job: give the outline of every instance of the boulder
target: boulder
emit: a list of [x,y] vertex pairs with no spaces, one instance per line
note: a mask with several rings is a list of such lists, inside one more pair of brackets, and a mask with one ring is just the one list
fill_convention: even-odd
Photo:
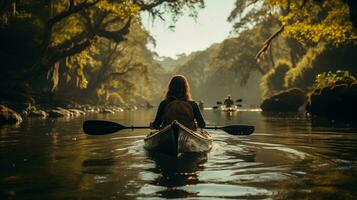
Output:
[[45,111],[41,110],[35,110],[33,111],[29,111],[28,116],[31,117],[39,117],[46,118],[48,115]]
[[112,110],[107,108],[100,111],[102,112],[99,113],[106,114],[112,114],[116,113]]
[[304,91],[298,88],[290,88],[292,89],[285,90],[275,94],[268,98],[264,99],[260,107],[263,111],[268,112],[296,112],[298,111],[300,107],[304,105],[306,101],[306,97]]
[[61,107],[56,107],[58,108],[47,111],[49,117],[55,117],[53,118],[60,117],[67,117],[74,116],[74,114],[70,112],[71,111],[65,109]]
[[341,118],[348,118],[357,116],[357,81],[353,82],[336,82],[339,84],[335,84],[313,90],[309,98],[308,104],[306,105],[306,109],[311,115],[315,116],[319,116]]
[[3,124],[13,124],[20,123],[22,122],[22,118],[18,113],[7,107],[2,105],[0,105],[0,125]]
[[56,109],[52,109],[52,110],[47,111],[48,116],[51,117],[55,118],[58,117],[65,117],[66,115],[65,113],[61,112],[62,111]]
[[68,109],[69,113],[70,111],[72,115],[75,116],[85,115],[85,112],[81,110],[77,109]]
[[65,116],[74,116],[74,114],[68,110],[61,107],[56,107],[56,110],[58,110],[62,112]]

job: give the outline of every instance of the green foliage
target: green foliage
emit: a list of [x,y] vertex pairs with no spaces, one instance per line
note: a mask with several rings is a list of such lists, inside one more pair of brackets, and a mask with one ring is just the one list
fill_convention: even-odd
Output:
[[280,17],[281,22],[286,25],[284,32],[284,35],[294,38],[303,44],[308,44],[308,42],[317,43],[323,41],[332,44],[336,46],[356,40],[357,36],[356,32],[353,28],[351,21],[349,19],[349,6],[341,0],[333,0],[320,2],[312,0],[301,1],[279,0],[268,0],[267,4],[273,7],[279,7],[282,11]]
[[261,81],[262,96],[265,98],[273,94],[282,90],[286,89],[284,86],[284,78],[286,74],[292,67],[290,62],[285,60],[279,60],[275,67],[267,72],[262,78]]
[[185,75],[188,79],[190,82],[192,93],[196,93],[199,92],[199,89],[201,85],[205,83],[205,81],[210,74],[211,74],[214,69],[214,65],[211,64],[213,58],[217,51],[218,47],[218,45],[213,45],[207,49],[203,51],[194,52],[189,56],[190,58],[187,62],[182,65],[178,67],[174,73],[179,74]]
[[[213,45],[209,48],[203,51],[194,53],[188,56],[190,59],[184,64],[178,67],[176,72],[187,76],[190,81],[192,92],[197,100],[198,97],[215,101],[228,94],[244,96],[249,99],[251,96],[252,102],[256,101],[260,99],[259,88],[258,84],[260,76],[270,69],[275,58],[268,54],[268,58],[257,64],[255,57],[256,53],[260,48],[261,43],[278,27],[275,21],[265,21],[264,23],[258,24],[251,29],[242,31],[239,36],[226,39],[221,43]],[[274,41],[272,49],[274,55],[283,58],[289,58],[289,52],[283,39]],[[253,80],[256,82],[251,82]]]
[[174,59],[170,57],[160,57],[159,56],[158,61],[160,64],[166,71],[171,72],[177,70],[178,67],[184,64],[190,60],[191,59],[192,59],[193,54],[187,55],[183,53],[175,56],[178,58]]
[[250,74],[257,71],[264,75],[271,67],[274,62],[274,56],[287,59],[289,55],[289,51],[288,51],[284,40],[276,40],[272,45],[270,50],[271,54],[266,56],[269,59],[265,59],[258,63],[255,58],[256,53],[258,52],[261,47],[261,45],[270,34],[278,27],[276,22],[267,20],[261,23],[250,29],[244,31],[240,33],[237,37],[224,40],[222,44],[220,45],[220,49],[214,59],[212,64],[234,73],[241,81],[241,85],[244,85],[249,78]]
[[343,83],[347,83],[349,84],[356,80],[357,79],[348,72],[350,71],[343,71],[339,70],[334,73],[333,73],[330,71],[321,73],[316,76],[315,81],[311,88],[311,90],[320,89],[325,87],[332,86],[338,83],[340,84]]
[[[161,84],[160,76],[163,71],[153,58],[154,54],[146,46],[149,42],[153,42],[153,38],[144,30],[140,23],[140,12],[146,11],[161,18],[163,13],[178,17],[185,11],[189,10],[194,17],[197,9],[204,7],[203,0],[174,0],[144,1],[122,0],[118,1],[108,0],[54,0],[48,1],[26,0],[16,0],[17,9],[13,10],[10,4],[14,1],[6,1],[6,6],[0,8],[0,58],[2,62],[2,67],[6,73],[1,74],[1,80],[5,82],[12,79],[16,75],[20,76],[19,81],[26,81],[40,91],[49,90],[82,100],[95,99],[96,95],[103,99],[114,98],[116,102],[128,102],[139,96],[149,99],[153,97],[157,90],[153,87]],[[49,86],[50,81],[53,85]],[[119,96],[124,98],[120,100]]]
[[270,10],[270,8],[266,6],[263,6],[264,1],[260,0],[236,0],[234,9],[231,12],[227,20],[233,23],[233,30],[235,33],[239,33],[250,29],[256,25],[257,24],[263,23],[267,21],[267,19],[271,19],[271,17],[274,12],[275,11]]
[[236,0],[236,6],[230,14],[229,21],[235,22],[234,26],[234,30],[238,32],[243,29],[249,27],[256,23],[267,19],[267,16],[272,15],[278,17],[281,23],[285,25],[283,33],[285,36],[293,38],[301,43],[307,46],[312,43],[316,44],[323,41],[336,46],[346,43],[352,42],[356,42],[357,36],[356,29],[353,28],[350,18],[349,6],[342,0],[331,0],[327,1],[309,0],[300,1],[282,0],[262,0],[258,1],[254,0]]
[[313,84],[316,76],[320,73],[328,71],[347,70],[353,75],[357,75],[357,71],[356,67],[357,61],[354,57],[357,50],[357,46],[352,44],[344,45],[337,47],[332,46],[321,43],[315,47],[309,49],[307,53],[303,57],[297,64],[296,67],[291,69],[287,74],[285,78],[285,87],[289,88],[294,87],[303,88],[306,92],[309,87]]
[[311,79],[314,75],[310,74],[313,67],[316,67],[315,64],[317,57],[323,53],[326,49],[326,45],[324,44],[320,44],[312,49],[311,47],[299,62],[295,68],[291,68],[286,74],[285,79],[285,87],[288,88],[293,87],[297,87],[307,89],[306,84],[310,84],[309,83],[305,83],[304,77],[307,76],[311,76]]

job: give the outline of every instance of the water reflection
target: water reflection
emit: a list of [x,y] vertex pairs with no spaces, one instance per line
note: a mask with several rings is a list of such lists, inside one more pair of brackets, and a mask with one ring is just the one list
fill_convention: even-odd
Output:
[[147,153],[143,148],[143,139],[148,132],[147,130],[127,130],[104,136],[90,136],[83,134],[81,129],[83,121],[87,119],[105,119],[128,125],[146,125],[155,116],[155,110],[121,112],[114,115],[91,115],[80,118],[54,119],[28,119],[18,126],[0,126],[0,199],[148,199],[171,198],[212,199],[356,199],[357,175],[357,131],[355,122],[338,122],[310,119],[296,113],[286,114],[276,114],[247,111],[225,112],[206,110],[202,112],[208,125],[221,125],[238,123],[254,125],[257,131],[251,136],[232,136],[220,130],[210,132],[214,138],[212,150],[206,154],[190,155],[177,160],[166,156]]
[[[196,193],[189,192],[178,188],[186,185],[196,185],[199,181],[197,172],[204,169],[203,165],[207,160],[207,153],[189,153],[183,154],[177,158],[158,153],[152,152],[148,152],[147,155],[149,158],[155,162],[155,166],[146,170],[158,175],[154,180],[150,181],[150,185],[147,185],[140,190],[141,192],[145,191],[148,195],[150,187],[154,186],[152,192],[159,196],[162,196],[168,198],[173,197],[180,198],[191,197],[196,196]],[[159,190],[157,190],[158,185],[163,187]]]

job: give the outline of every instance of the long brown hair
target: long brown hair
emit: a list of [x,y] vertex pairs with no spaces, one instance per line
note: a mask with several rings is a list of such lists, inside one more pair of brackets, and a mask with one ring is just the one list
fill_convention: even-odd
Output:
[[190,91],[190,87],[188,82],[186,78],[182,75],[175,75],[170,81],[167,90],[166,95],[166,99],[177,99],[187,101],[192,99]]

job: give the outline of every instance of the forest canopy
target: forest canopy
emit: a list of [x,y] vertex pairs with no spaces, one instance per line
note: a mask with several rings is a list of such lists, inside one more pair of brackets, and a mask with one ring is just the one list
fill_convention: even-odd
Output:
[[[207,91],[217,85],[215,81],[220,79],[222,84],[217,91],[228,93],[235,90],[243,90],[244,86],[263,76],[261,88],[265,97],[281,90],[297,87],[307,91],[317,74],[338,69],[346,70],[355,75],[355,61],[349,57],[356,52],[356,0],[333,0],[329,1],[311,0],[294,1],[288,0],[236,0],[227,20],[232,23],[232,32],[229,38],[202,51],[186,55],[182,54],[177,60],[166,58],[161,62],[158,55],[147,47],[148,43],[155,44],[155,40],[141,23],[141,12],[147,12],[156,20],[165,20],[169,13],[173,22],[186,13],[193,18],[197,17],[199,10],[205,8],[204,0],[48,0],[44,1],[26,0],[8,0],[0,2],[0,55],[3,72],[0,76],[1,90],[3,100],[14,99],[21,102],[48,101],[39,97],[52,96],[52,100],[61,98],[77,102],[122,104],[131,103],[141,103],[160,99],[169,76],[176,72],[187,75],[192,83],[193,90],[198,98],[206,98]],[[255,94],[261,93],[254,85]]]
[[100,100],[99,96],[105,96],[119,88],[130,90],[133,94],[135,89],[133,80],[136,75],[145,74],[143,81],[158,72],[159,66],[153,61],[153,53],[145,46],[154,40],[143,28],[140,21],[140,12],[148,12],[159,19],[163,13],[170,13],[173,18],[178,18],[186,9],[195,14],[197,9],[204,7],[203,0],[152,0],[148,1],[132,0],[50,0],[43,1],[27,0],[7,0],[0,3],[0,56],[3,61],[3,68],[5,72],[1,75],[2,83],[7,82],[9,77],[19,79],[21,83],[13,83],[12,87],[5,88],[7,94],[23,83],[33,92],[50,92],[56,94],[78,94],[74,98],[96,102]]

